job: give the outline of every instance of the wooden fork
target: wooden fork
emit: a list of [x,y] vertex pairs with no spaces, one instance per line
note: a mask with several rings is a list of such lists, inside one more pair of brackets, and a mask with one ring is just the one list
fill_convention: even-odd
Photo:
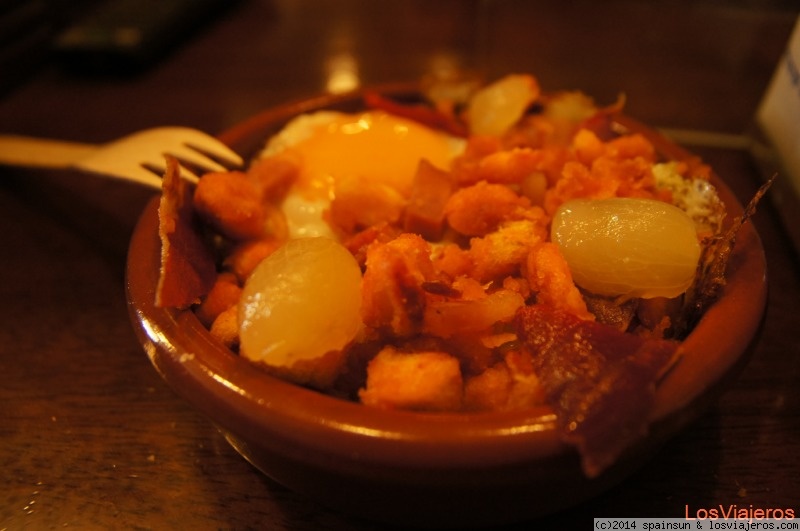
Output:
[[161,127],[141,131],[103,145],[96,145],[12,135],[0,135],[0,165],[57,169],[75,169],[130,181],[159,189],[161,188],[161,178],[166,167],[164,155],[172,155],[181,162],[181,176],[191,180],[197,180],[197,174],[209,171],[222,171],[243,166],[242,158],[216,138],[197,130],[184,127]]

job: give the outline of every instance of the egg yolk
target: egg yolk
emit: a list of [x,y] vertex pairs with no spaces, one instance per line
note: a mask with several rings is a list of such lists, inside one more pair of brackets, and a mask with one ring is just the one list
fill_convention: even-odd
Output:
[[353,115],[340,115],[325,124],[317,126],[313,134],[287,149],[300,161],[302,170],[295,186],[307,199],[333,199],[333,185],[339,179],[353,177],[374,179],[395,189],[407,196],[420,159],[424,158],[437,167],[448,169],[455,152],[453,139],[415,122],[378,111],[370,111]]

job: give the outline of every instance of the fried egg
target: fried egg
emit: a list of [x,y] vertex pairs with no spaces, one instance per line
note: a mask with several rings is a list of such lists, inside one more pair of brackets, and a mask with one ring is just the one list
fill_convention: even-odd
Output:
[[419,161],[424,158],[438,168],[449,169],[453,158],[464,151],[465,141],[429,128],[416,122],[379,111],[368,111],[356,114],[348,114],[331,111],[321,111],[312,114],[302,115],[292,120],[276,135],[270,139],[260,157],[287,156],[296,161],[301,169],[298,178],[287,195],[282,205],[291,238],[324,236],[333,237],[333,232],[324,219],[334,197],[334,185],[339,180],[351,177],[373,179],[394,189],[408,198]]

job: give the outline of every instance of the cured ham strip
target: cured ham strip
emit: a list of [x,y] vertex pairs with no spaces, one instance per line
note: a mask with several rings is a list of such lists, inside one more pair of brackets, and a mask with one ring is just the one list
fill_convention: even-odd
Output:
[[199,301],[201,297],[209,292],[216,278],[216,271],[213,257],[202,240],[194,223],[194,212],[192,204],[192,190],[187,182],[180,178],[180,170],[177,160],[167,156],[167,169],[163,178],[162,194],[159,206],[159,236],[162,244],[160,276],[156,291],[156,306],[185,308]]
[[677,358],[679,344],[672,341],[646,338],[622,332],[612,326],[580,319],[567,312],[541,304],[535,304],[521,309],[517,315],[518,334],[524,346],[532,355],[534,371],[545,391],[547,402],[556,412],[562,440],[576,447],[581,456],[583,469],[587,476],[595,477],[615,461],[622,452],[647,432],[649,412],[653,402],[657,381]]
[[375,92],[369,91],[364,94],[364,101],[367,107],[380,110],[415,121],[432,128],[444,131],[454,136],[461,137],[468,137],[468,132],[464,124],[454,117],[445,114],[425,105],[418,105],[406,104],[393,100]]
[[755,214],[758,203],[770,188],[777,177],[776,173],[762,185],[744,209],[742,215],[735,218],[729,228],[723,232],[712,237],[706,242],[700,259],[694,283],[687,292],[682,312],[674,326],[674,337],[678,339],[684,339],[698,322],[705,312],[718,298],[726,283],[726,275],[728,263],[733,251],[739,231],[744,224]]

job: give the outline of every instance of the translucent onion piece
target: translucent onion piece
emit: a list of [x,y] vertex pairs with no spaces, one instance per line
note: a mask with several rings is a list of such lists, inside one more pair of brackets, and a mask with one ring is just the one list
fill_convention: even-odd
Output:
[[536,79],[528,75],[509,75],[477,91],[471,99],[467,111],[467,121],[473,134],[483,135],[500,136],[520,119],[530,104],[534,102],[539,96],[540,90]]
[[568,263],[576,285],[588,291],[599,295],[631,298],[674,297],[686,291],[693,281],[701,251],[693,221],[684,211],[668,203],[651,199],[629,198],[613,198],[598,200],[572,200],[562,205],[553,218],[550,237],[559,247]]
[[259,264],[245,283],[239,306],[240,348],[243,357],[275,367],[289,367],[297,361],[317,359],[329,352],[341,349],[356,336],[361,324],[360,311],[360,294],[361,274],[359,266],[351,253],[332,239],[319,237],[291,240]]

